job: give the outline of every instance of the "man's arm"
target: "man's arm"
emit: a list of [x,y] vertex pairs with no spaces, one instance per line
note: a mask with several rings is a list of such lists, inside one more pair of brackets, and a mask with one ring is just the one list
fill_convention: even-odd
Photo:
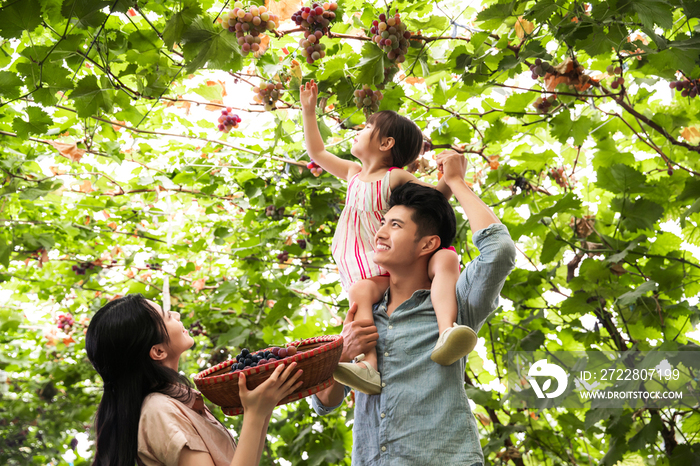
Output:
[[[341,334],[343,337],[343,349],[341,355],[340,362],[348,362],[353,360],[357,356],[362,353],[366,353],[371,349],[375,347],[378,339],[378,335],[376,327],[371,320],[354,321],[357,305],[353,304],[349,310],[343,325],[343,329]],[[347,394],[345,386],[334,381],[330,387],[320,392],[315,395],[314,406],[318,414],[325,414],[331,411],[326,408],[336,407],[342,403],[342,401]],[[316,406],[315,401],[319,402],[320,406]],[[317,408],[321,408],[324,412],[320,412]]]
[[457,283],[456,292],[462,323],[468,325],[477,331],[491,312],[496,309],[500,293],[507,277],[514,267],[516,248],[506,228],[487,205],[465,184],[463,177],[462,166],[467,166],[464,157],[453,151],[446,151],[438,156],[438,167],[444,171],[443,179],[449,184],[469,220],[473,235],[472,239],[480,254],[477,258],[466,265]]
[[[421,180],[405,170],[401,169],[392,171],[391,184],[391,189],[393,190],[406,183],[411,182],[418,184],[435,188],[443,194],[448,201],[452,197],[452,191],[447,184],[445,178],[441,178],[436,186]],[[466,165],[464,165],[464,169],[466,170]],[[464,176],[464,172],[462,172],[462,177]]]
[[466,158],[462,155],[454,151],[443,151],[438,157],[438,166],[444,174],[443,179],[457,199],[464,211],[469,221],[470,227],[474,233],[494,223],[501,223],[491,209],[469,188],[464,179],[464,174],[466,170]]

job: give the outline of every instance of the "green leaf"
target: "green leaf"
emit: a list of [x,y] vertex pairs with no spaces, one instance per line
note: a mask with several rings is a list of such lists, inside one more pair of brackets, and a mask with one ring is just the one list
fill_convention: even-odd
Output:
[[611,192],[616,193],[639,193],[644,192],[648,189],[645,184],[646,177],[634,168],[623,164],[616,164],[606,168],[599,168],[597,171],[598,186]]
[[651,281],[646,281],[635,289],[635,290],[627,292],[619,296],[616,302],[620,305],[625,306],[635,303],[640,297],[644,296],[647,292],[651,291],[655,291],[657,287],[655,283]]
[[380,102],[379,111],[388,110],[399,111],[403,105],[406,101],[403,87],[396,85],[390,84],[383,93],[383,98]]
[[7,268],[9,267],[10,259],[11,255],[13,251],[13,245],[11,242],[7,242],[3,235],[0,235],[0,264]]
[[663,214],[664,210],[662,206],[652,201],[645,199],[641,199],[637,201],[632,201],[627,198],[615,198],[611,204],[613,209],[621,213],[623,220],[623,225],[627,230],[634,231],[641,229],[654,230],[654,224],[660,219]]
[[632,7],[637,13],[644,26],[652,30],[655,24],[663,28],[671,28],[673,25],[673,16],[671,7],[666,1],[658,0],[636,0],[630,3]]
[[582,116],[573,121],[570,112],[567,108],[550,121],[551,125],[550,133],[560,142],[565,143],[571,136],[573,139],[573,145],[579,146],[584,142],[589,133],[592,126],[592,122],[588,117]]
[[189,73],[204,67],[221,69],[225,71],[235,72],[242,68],[242,57],[235,35],[219,27],[214,31],[211,21],[200,16],[195,19],[182,37],[184,55],[188,62],[185,69]]
[[557,254],[566,244],[562,241],[557,239],[553,232],[549,232],[545,238],[540,256],[540,263],[545,264],[552,261]]
[[540,330],[534,330],[524,337],[520,342],[520,347],[525,351],[534,351],[541,347],[545,340],[545,334]]
[[5,2],[7,4],[0,8],[0,36],[6,39],[19,38],[24,30],[32,31],[41,24],[42,18],[40,14],[40,6],[37,0],[23,0],[19,1]]
[[194,20],[202,11],[200,4],[198,0],[186,0],[181,3],[181,9],[168,20],[162,34],[162,40],[168,49],[172,50],[174,45],[182,40],[183,34],[190,26]]
[[22,84],[22,80],[14,73],[7,71],[0,71],[0,95],[2,95],[9,99],[13,99],[20,96],[20,87]]
[[107,16],[102,10],[106,8],[109,9],[114,2],[95,0],[65,0],[61,12],[65,18],[72,18],[78,27],[86,29],[99,27],[105,20]]
[[692,74],[696,64],[700,51],[696,49],[694,50],[683,50],[679,48],[669,48],[658,53],[648,55],[649,63],[657,69],[661,73],[673,73],[678,70],[680,70],[687,74]]
[[557,11],[558,7],[555,0],[540,0],[524,15],[526,19],[537,22],[545,22],[551,17],[553,13]]
[[53,122],[50,116],[45,111],[38,107],[31,106],[26,109],[27,117],[27,121],[24,120],[18,117],[14,118],[12,123],[13,129],[17,134],[19,136],[26,139],[30,134],[43,134],[47,132],[49,127]]
[[630,451],[637,451],[642,449],[648,445],[653,445],[656,441],[658,434],[664,427],[663,423],[659,415],[652,415],[647,424],[629,440]]
[[112,90],[101,88],[95,76],[88,76],[81,79],[77,84],[76,88],[71,92],[70,97],[74,100],[77,114],[82,118],[93,116],[98,114],[100,110],[107,112],[112,111]]
[[384,52],[373,43],[364,43],[362,50],[362,58],[357,66],[360,70],[356,78],[356,81],[361,84],[368,84],[372,86],[381,83],[384,77]]

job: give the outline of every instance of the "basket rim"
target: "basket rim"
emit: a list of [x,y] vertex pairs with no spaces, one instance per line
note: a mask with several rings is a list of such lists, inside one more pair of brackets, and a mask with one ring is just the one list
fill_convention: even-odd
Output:
[[279,365],[297,362],[334,349],[338,346],[343,344],[343,337],[340,335],[325,335],[321,336],[287,343],[285,347],[295,346],[297,347],[319,343],[328,343],[310,350],[297,352],[294,356],[285,358],[281,360],[269,362],[261,366],[251,367],[235,372],[227,372],[217,375],[211,375],[232,365],[235,359],[231,359],[218,364],[199,373],[194,376],[193,380],[198,388],[211,386],[226,382],[238,378],[238,374],[242,373],[247,377],[251,375],[272,371]]

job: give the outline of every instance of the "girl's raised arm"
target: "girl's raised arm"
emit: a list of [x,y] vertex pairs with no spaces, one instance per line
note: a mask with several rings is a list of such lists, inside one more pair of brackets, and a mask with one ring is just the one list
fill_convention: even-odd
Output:
[[318,92],[317,84],[313,80],[300,87],[300,97],[302,108],[302,114],[304,125],[304,134],[307,151],[312,160],[325,170],[335,176],[344,180],[348,180],[361,169],[360,165],[354,162],[343,159],[332,154],[326,150],[318,128],[315,110]]

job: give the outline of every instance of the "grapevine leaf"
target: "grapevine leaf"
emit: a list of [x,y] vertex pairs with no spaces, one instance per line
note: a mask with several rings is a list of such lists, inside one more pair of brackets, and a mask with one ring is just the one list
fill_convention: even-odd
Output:
[[12,126],[17,135],[23,138],[27,138],[31,134],[43,134],[47,132],[49,127],[52,123],[52,119],[45,111],[38,107],[31,106],[26,109],[27,117],[27,121],[17,117],[14,118]]
[[363,56],[358,65],[359,71],[356,79],[358,83],[363,84],[375,85],[382,82],[384,74],[384,52],[374,44],[367,43],[363,45]]
[[41,24],[42,18],[38,13],[40,10],[40,6],[37,0],[23,0],[12,2],[0,8],[0,36],[6,39],[15,38],[19,38],[24,30],[32,31]]
[[240,70],[243,64],[238,43],[234,35],[225,30],[221,29],[215,32],[210,21],[198,16],[191,24],[182,37],[184,55],[187,61],[186,72],[192,72],[203,67],[216,68],[233,72]]
[[644,26],[652,30],[655,24],[663,28],[671,28],[673,24],[673,15],[669,5],[666,1],[658,0],[637,0],[631,3],[632,8],[637,12],[640,20]]
[[0,71],[0,94],[7,98],[12,99],[19,97],[20,93],[20,87],[22,83],[21,79],[14,73],[7,71]]
[[89,0],[65,0],[61,12],[65,18],[71,17],[78,27],[85,29],[99,27],[104,21],[107,16],[102,10],[106,8],[109,9],[114,2]]
[[609,167],[599,168],[597,172],[598,184],[600,187],[614,193],[639,193],[647,191],[648,187],[645,184],[645,176],[634,168],[626,165],[618,163]]
[[555,235],[551,232],[549,232],[546,237],[543,244],[542,251],[540,255],[540,263],[545,264],[552,261],[557,254],[565,244],[563,241],[557,239]]
[[172,49],[175,43],[179,43],[182,39],[183,34],[189,27],[196,17],[202,12],[200,4],[197,0],[185,0],[181,5],[180,10],[172,16],[167,22],[162,35],[162,39],[167,48]]
[[551,120],[551,135],[564,144],[571,136],[573,139],[573,145],[578,146],[584,142],[592,126],[592,122],[587,116],[580,116],[574,121],[568,109],[561,112]]
[[101,88],[95,76],[88,76],[81,79],[77,84],[75,89],[71,92],[70,97],[74,100],[78,116],[83,118],[95,115],[101,110],[108,112],[112,110],[112,90]]
[[650,291],[654,291],[657,289],[657,285],[652,281],[646,281],[635,289],[635,290],[627,292],[619,296],[617,300],[617,303],[622,306],[626,306],[634,303],[640,298]]

